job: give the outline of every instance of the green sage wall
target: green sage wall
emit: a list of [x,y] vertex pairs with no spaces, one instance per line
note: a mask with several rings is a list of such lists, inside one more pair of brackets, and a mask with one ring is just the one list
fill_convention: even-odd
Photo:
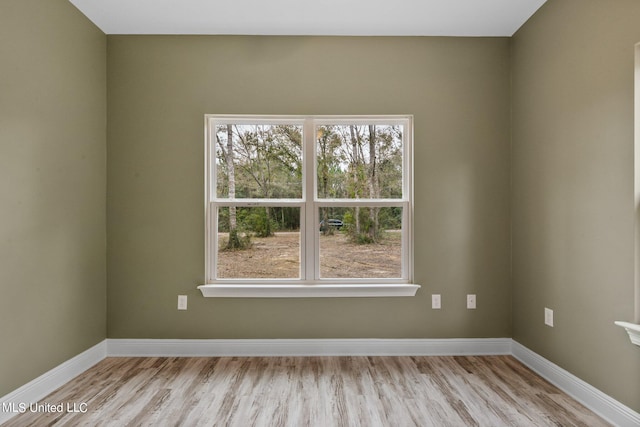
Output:
[[2,0],[0,7],[0,340],[0,397],[6,394],[103,340],[106,334],[106,36],[66,0]]
[[[509,255],[509,38],[236,37],[232,36],[108,36],[108,337],[113,338],[330,338],[509,337],[511,333],[511,301]],[[413,298],[271,299],[204,299],[196,288],[204,279],[203,155],[204,143],[203,123],[205,113],[232,114],[414,114],[415,123],[415,280],[423,287]],[[430,293],[442,293],[442,310],[430,310]],[[478,310],[466,310],[465,294],[477,293]],[[177,294],[189,295],[189,310],[176,310]]]
[[[630,343],[625,331],[612,323],[616,320],[632,321],[634,314],[634,196],[633,192],[634,98],[634,45],[640,41],[640,1],[550,0],[512,38],[513,120],[512,166],[513,276],[513,335],[514,339],[635,410],[640,412],[640,349]],[[555,328],[544,326],[544,306],[554,310]]]
[[[236,37],[226,36],[105,36],[65,0],[4,0],[0,5],[0,251],[0,341],[0,397],[106,338],[392,338],[513,337],[519,342],[636,410],[640,409],[640,353],[612,321],[633,319],[633,50],[640,37],[640,4],[634,0],[549,0],[513,38]],[[195,287],[203,281],[203,117],[205,113],[254,114],[413,114],[415,118],[415,278],[423,287],[414,298],[276,299],[204,299]],[[543,307],[555,309],[555,328],[543,326]],[[478,294],[478,310],[465,310],[465,294]],[[189,311],[176,311],[177,294],[189,295]],[[443,309],[430,310],[430,294],[442,293]]]

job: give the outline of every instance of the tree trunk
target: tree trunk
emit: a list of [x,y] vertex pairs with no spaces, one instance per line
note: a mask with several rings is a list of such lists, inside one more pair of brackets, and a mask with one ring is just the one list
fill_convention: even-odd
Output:
[[[227,128],[226,164],[227,163],[228,176],[229,198],[231,199],[235,198],[235,170],[233,144],[233,136],[232,125],[228,123]],[[236,206],[229,206],[229,239],[227,245],[227,249],[232,249],[239,248],[241,245],[237,231]]]
[[274,234],[271,227],[270,216],[271,211],[269,206],[265,206],[265,217],[266,215],[264,227],[264,237],[270,237],[274,235]]
[[[369,153],[370,157],[369,172],[369,196],[372,200],[378,197],[377,173],[375,138],[375,125],[369,125]],[[379,208],[375,207],[371,207],[369,211],[370,220],[371,224],[369,230],[369,236],[372,241],[376,241],[378,236],[378,214]]]
[[[327,142],[326,135],[322,134],[324,135],[318,139],[321,151],[320,163],[321,175],[321,190],[323,198],[328,198],[328,186],[329,176],[327,154]],[[321,231],[323,235],[333,234],[331,229],[328,223],[328,208],[322,208],[322,221]]]
[[[354,193],[355,199],[358,199],[359,193],[358,170],[359,166],[358,143],[356,136],[355,130],[353,125],[350,125],[350,130],[352,146],[353,170],[354,189]],[[356,205],[354,214],[355,224],[355,230],[356,236],[360,236],[360,208]]]

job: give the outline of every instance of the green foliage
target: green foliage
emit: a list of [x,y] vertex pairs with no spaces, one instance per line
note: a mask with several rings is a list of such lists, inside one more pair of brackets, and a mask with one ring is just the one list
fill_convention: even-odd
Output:
[[250,233],[243,233],[242,236],[236,227],[230,231],[228,240],[223,250],[237,250],[248,249],[252,246]]
[[350,208],[343,214],[343,222],[345,225],[346,232],[352,242],[359,244],[366,244],[375,242],[375,236],[371,236],[371,230],[372,224],[369,218],[369,208],[360,208],[358,211],[358,221],[356,221],[356,211],[354,208]]
[[354,237],[353,241],[358,244],[369,244],[376,243],[376,239],[375,241],[369,234],[360,233],[355,236]]
[[402,228],[402,208],[398,207],[391,207],[384,209],[380,209],[378,218],[379,222],[379,228],[383,230],[393,229],[397,230]]
[[300,209],[297,207],[271,207],[270,210],[271,219],[276,231],[283,230],[290,231],[299,230],[300,226]]
[[216,133],[217,147],[216,151],[217,181],[217,194],[223,197],[229,195],[229,176],[226,147],[228,142],[228,126],[232,126],[232,138],[235,193],[235,198],[294,198],[301,197],[302,187],[302,126],[290,125],[229,125],[217,126]]
[[347,229],[349,229],[353,227],[355,227],[355,222],[354,213],[353,209],[348,209],[343,215],[343,216],[342,220]]
[[[403,154],[401,126],[380,124],[372,125],[327,124],[316,127],[315,143],[318,197],[342,199],[396,199],[402,197],[402,174]],[[228,197],[233,190],[235,198],[286,199],[302,198],[302,177],[303,127],[299,125],[253,124],[230,124],[216,126],[216,192],[219,197]],[[328,214],[322,213],[321,219],[331,218],[342,219],[345,225],[341,231],[350,235],[354,242],[368,243],[377,241],[384,230],[400,229],[402,225],[402,208],[371,208],[361,206],[356,222],[356,208],[327,208]],[[237,207],[237,238],[251,234],[260,237],[267,237],[279,230],[295,230],[300,228],[300,209],[281,206],[265,207]],[[230,221],[228,209],[220,209],[218,228],[220,232],[230,232]],[[334,227],[326,227],[325,233],[335,233]],[[237,242],[230,241],[230,246],[234,248]]]
[[402,131],[399,126],[383,125],[368,126],[356,125],[324,125],[317,128],[317,177],[319,196],[325,198],[400,198],[402,194]]
[[378,226],[372,221],[370,208],[366,207],[362,207],[358,210],[358,223],[356,220],[356,208],[347,208],[342,215],[344,225],[343,229],[350,238],[353,243],[363,244],[376,243],[386,238],[387,234],[387,230],[402,230],[402,208],[398,207],[394,207],[378,208]]
[[242,211],[247,213],[238,219],[246,228],[254,233],[256,237],[269,237],[274,234],[274,230],[277,226],[268,215],[267,208],[255,208],[249,211]]

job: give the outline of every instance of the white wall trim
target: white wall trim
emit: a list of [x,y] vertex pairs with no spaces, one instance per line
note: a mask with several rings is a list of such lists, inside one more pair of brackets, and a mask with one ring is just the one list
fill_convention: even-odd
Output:
[[416,284],[385,284],[381,283],[369,284],[283,284],[209,284],[197,286],[204,297],[263,298],[292,298],[299,297],[303,298],[316,297],[409,297],[415,295],[420,286]]
[[636,324],[627,322],[618,321],[613,322],[618,326],[624,328],[627,332],[629,336],[631,343],[635,345],[640,346],[640,324]]
[[512,355],[517,359],[551,383],[560,389],[615,426],[626,427],[636,427],[640,425],[640,414],[619,402],[577,377],[515,341],[512,344]]
[[14,391],[0,398],[0,425],[18,413],[2,411],[2,403],[30,403],[38,401],[75,377],[107,357],[163,356],[167,357],[212,356],[401,356],[415,355],[432,356],[455,355],[511,355],[556,386],[614,425],[623,427],[640,425],[640,414],[515,341],[509,338],[489,338],[485,339],[246,339],[213,340],[149,339],[107,339],[44,374]]
[[194,356],[359,356],[444,355],[491,355],[511,353],[511,338],[496,338],[494,339],[255,339],[241,340],[237,339],[219,340],[142,339],[107,339],[108,356],[170,356],[175,357]]
[[28,404],[37,402],[58,388],[107,357],[107,341],[104,340],[89,349],[66,361],[10,393],[0,398],[0,425],[19,413],[3,410],[3,404],[14,404],[16,409],[20,403]]

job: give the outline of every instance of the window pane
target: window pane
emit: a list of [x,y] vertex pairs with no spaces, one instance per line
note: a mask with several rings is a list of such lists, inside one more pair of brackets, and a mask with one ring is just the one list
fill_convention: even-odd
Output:
[[362,206],[362,207],[339,208],[335,207],[320,208],[319,240],[320,244],[320,275],[322,279],[333,278],[402,278],[402,207],[385,207],[379,208]]
[[376,199],[402,199],[403,125],[377,125],[324,125],[316,127],[317,183],[318,198],[330,198],[353,199],[363,198]]
[[302,198],[302,125],[263,125],[225,124],[216,126],[216,187],[217,197],[226,198]]
[[276,278],[300,278],[300,207],[260,207],[226,207],[218,209],[218,236],[216,277],[229,279],[234,278],[253,279]]

